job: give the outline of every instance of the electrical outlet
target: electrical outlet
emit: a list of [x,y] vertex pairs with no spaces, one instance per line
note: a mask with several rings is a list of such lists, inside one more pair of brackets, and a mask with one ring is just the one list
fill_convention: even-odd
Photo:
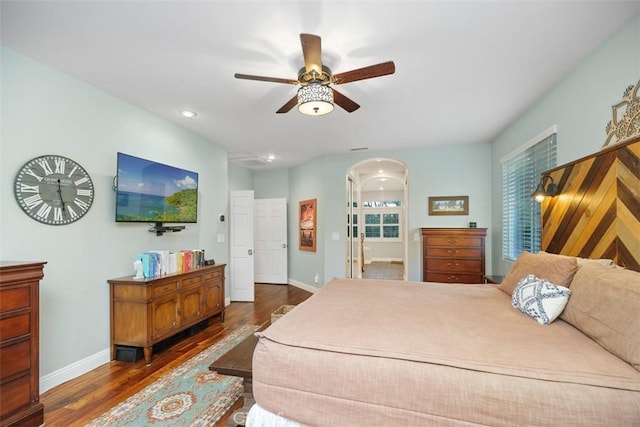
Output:
[[319,273],[316,273],[314,279],[315,284],[318,284],[319,282]]

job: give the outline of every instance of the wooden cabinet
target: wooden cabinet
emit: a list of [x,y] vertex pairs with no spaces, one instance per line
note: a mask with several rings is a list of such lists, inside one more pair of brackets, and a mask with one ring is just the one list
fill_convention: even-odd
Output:
[[43,275],[44,262],[12,262],[0,261],[0,415],[0,426],[38,426],[43,424],[44,407],[39,401],[39,282]]
[[[204,302],[203,307],[203,316],[207,317],[215,314],[224,309],[224,289],[223,270],[220,269],[204,274],[204,281],[202,289]],[[222,311],[222,315],[224,318],[224,311]]]
[[471,284],[484,283],[485,265],[485,246],[486,228],[421,228],[422,241],[423,281],[446,283],[467,283]]
[[154,278],[136,280],[131,276],[108,280],[110,288],[111,334],[111,359],[115,358],[117,345],[139,347],[143,347],[145,360],[150,364],[153,345],[206,319],[219,314],[222,322],[224,319],[224,272],[225,264],[217,264],[212,266],[205,266],[191,271]]

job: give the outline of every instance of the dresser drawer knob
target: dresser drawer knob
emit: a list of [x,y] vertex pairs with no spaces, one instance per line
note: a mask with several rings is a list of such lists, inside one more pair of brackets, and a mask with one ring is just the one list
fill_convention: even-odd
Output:
[[456,267],[460,265],[456,262],[452,263],[450,261],[447,265],[449,266],[447,267]]
[[455,239],[449,239],[448,242],[450,244],[455,244],[459,242]]
[[458,250],[448,250],[448,255],[456,255],[458,254]]

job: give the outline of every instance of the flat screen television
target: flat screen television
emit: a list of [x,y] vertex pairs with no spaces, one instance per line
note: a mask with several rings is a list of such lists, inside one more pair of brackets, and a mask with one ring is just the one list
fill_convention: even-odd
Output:
[[116,222],[193,223],[197,223],[198,183],[198,173],[118,152],[117,157],[117,173],[114,185],[116,192],[116,205],[115,218]]

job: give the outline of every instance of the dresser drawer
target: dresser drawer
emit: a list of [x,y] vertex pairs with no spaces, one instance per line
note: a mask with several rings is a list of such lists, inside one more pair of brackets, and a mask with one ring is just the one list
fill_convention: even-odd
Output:
[[30,287],[22,287],[2,290],[0,293],[0,312],[3,313],[31,306],[30,293]]
[[31,345],[31,340],[26,340],[15,344],[0,348],[0,359],[2,362],[0,365],[0,378],[6,378],[15,375],[19,373],[28,371],[31,365],[31,359],[30,355]]
[[223,270],[221,269],[211,272],[204,275],[204,281],[212,280],[221,278],[222,276]]
[[31,402],[30,375],[24,375],[2,384],[2,393],[0,393],[0,406],[3,414],[7,414],[17,409],[27,405]]
[[481,260],[461,259],[446,259],[434,258],[432,259],[427,259],[426,266],[428,271],[443,271],[455,273],[456,272],[460,272],[483,273],[483,263]]
[[187,287],[193,285],[199,285],[202,281],[202,275],[194,277],[183,279],[180,284],[184,287]]
[[482,247],[483,240],[479,237],[461,236],[430,236],[426,238],[425,246],[446,246],[469,247]]
[[0,320],[0,340],[5,341],[14,338],[28,335],[30,332],[30,321],[31,313],[29,312],[22,313],[24,314],[4,318]]
[[426,271],[424,274],[424,281],[428,282],[449,283],[474,284],[478,284],[483,283],[482,274],[457,273],[439,272]]
[[152,296],[157,296],[165,294],[170,292],[174,292],[177,288],[178,284],[176,280],[175,282],[166,282],[153,285],[152,290]]
[[473,258],[482,258],[482,248],[468,248],[452,247],[448,248],[444,247],[426,247],[423,252],[429,257],[440,257]]

